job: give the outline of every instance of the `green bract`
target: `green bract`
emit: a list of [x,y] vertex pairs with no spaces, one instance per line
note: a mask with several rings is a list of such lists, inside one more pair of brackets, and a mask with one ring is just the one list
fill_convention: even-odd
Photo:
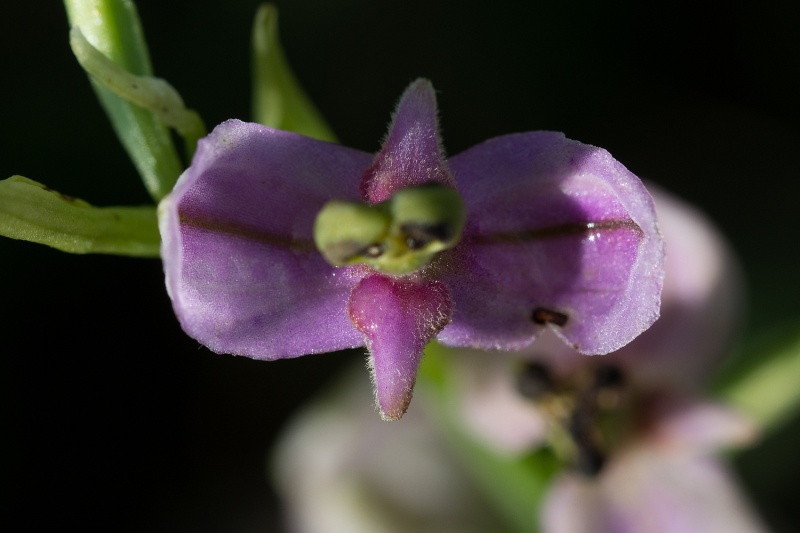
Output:
[[273,128],[296,132],[310,137],[332,142],[336,141],[335,136],[311,101],[303,90],[289,67],[278,39],[277,8],[271,4],[263,4],[258,9],[254,22],[252,36],[253,58],[252,64],[253,82],[252,107],[254,121]]
[[800,389],[796,384],[800,371],[800,321],[796,318],[772,327],[748,341],[734,360],[717,379],[714,389],[720,397],[754,419],[766,433],[776,430],[797,414],[800,407]]

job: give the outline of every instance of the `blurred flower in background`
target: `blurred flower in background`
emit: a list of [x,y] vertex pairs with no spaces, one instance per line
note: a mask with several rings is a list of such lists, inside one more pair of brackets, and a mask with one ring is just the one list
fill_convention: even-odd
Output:
[[402,420],[388,423],[377,418],[369,400],[371,395],[369,384],[361,378],[361,369],[351,369],[332,389],[320,396],[288,425],[272,460],[272,475],[284,499],[288,531],[301,533],[480,533],[503,530],[502,523],[450,449],[444,435],[438,430],[424,393],[417,394],[421,405],[412,407]]

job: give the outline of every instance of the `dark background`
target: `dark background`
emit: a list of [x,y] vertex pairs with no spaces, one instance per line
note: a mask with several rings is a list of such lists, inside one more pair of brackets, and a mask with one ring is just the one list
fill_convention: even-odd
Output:
[[[418,76],[430,77],[438,91],[445,147],[454,154],[490,136],[517,131],[553,128],[584,142],[605,147],[634,172],[703,207],[731,240],[745,265],[751,302],[745,336],[800,314],[798,213],[800,137],[798,2],[654,2],[548,1],[470,3],[461,1],[289,0],[280,2],[282,40],[295,72],[345,145],[375,152],[394,104],[405,86]],[[360,359],[359,353],[319,355],[270,363],[212,354],[182,333],[171,311],[158,261],[99,256],[73,256],[25,242],[0,240],[0,351],[4,435],[3,510],[6,518],[21,520],[17,531],[63,530],[71,526],[86,531],[278,531],[277,503],[265,470],[267,452],[282,423],[345,362]],[[133,205],[150,201],[109,126],[68,46],[66,17],[60,2],[4,2],[0,8],[1,110],[0,179],[18,173],[98,205]],[[249,118],[249,37],[256,0],[201,1],[138,1],[157,74],[168,79],[211,126],[229,117]],[[751,494],[776,530],[792,531],[800,518],[795,496],[800,488],[800,424],[796,421],[737,462]]]

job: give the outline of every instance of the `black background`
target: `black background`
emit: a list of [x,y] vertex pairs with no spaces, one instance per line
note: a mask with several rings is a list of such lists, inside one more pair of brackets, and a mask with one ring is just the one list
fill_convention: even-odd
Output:
[[[800,55],[797,2],[659,2],[543,1],[470,3],[461,1],[289,0],[280,3],[282,41],[295,72],[345,145],[375,152],[400,92],[417,76],[429,77],[437,89],[447,152],[456,153],[486,138],[515,131],[554,129],[584,142],[605,147],[634,172],[701,206],[730,238],[745,264],[750,299],[747,335],[799,314],[798,220],[800,136]],[[344,363],[362,358],[359,353],[319,355],[270,363],[213,354],[183,334],[172,314],[158,261],[99,256],[73,256],[25,242],[2,240],[0,244],[0,325],[4,434],[4,515],[19,522],[17,532],[76,527],[86,531],[278,531],[279,521],[265,466],[269,447],[284,421]],[[20,174],[97,205],[130,205],[150,202],[68,48],[66,15],[60,2],[4,2],[0,8],[1,109],[0,178]],[[142,2],[138,3],[157,74],[169,80],[210,127],[226,118],[250,116],[249,39],[256,0]],[[796,451],[800,427],[796,421],[737,463],[751,493],[776,530],[791,531],[800,518],[796,502],[800,465]]]

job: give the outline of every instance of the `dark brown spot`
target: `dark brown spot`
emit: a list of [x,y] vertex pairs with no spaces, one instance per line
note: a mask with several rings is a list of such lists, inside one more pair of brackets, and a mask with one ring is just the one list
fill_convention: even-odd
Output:
[[77,204],[83,203],[83,201],[79,199],[62,193],[58,191],[46,186],[42,186],[43,190],[54,194],[58,196],[62,199],[70,203]]
[[545,308],[536,308],[532,314],[532,319],[535,323],[543,325],[546,324],[551,323],[555,325],[563,327],[568,322],[568,315],[563,313]]
[[579,446],[575,463],[575,467],[579,473],[587,477],[596,477],[601,471],[605,463],[605,456],[595,445],[588,445],[586,446]]
[[605,455],[598,445],[594,427],[592,422],[594,413],[593,405],[579,405],[572,413],[566,424],[566,428],[576,446],[575,467],[578,472],[588,477],[595,477],[602,469],[605,463]]
[[596,369],[594,378],[595,382],[595,387],[603,389],[617,389],[622,388],[625,384],[625,377],[622,371],[619,367],[612,365],[603,365]]
[[538,362],[529,362],[523,368],[517,379],[517,388],[519,393],[523,396],[534,400],[539,399],[555,390],[555,383],[550,371],[546,366]]

